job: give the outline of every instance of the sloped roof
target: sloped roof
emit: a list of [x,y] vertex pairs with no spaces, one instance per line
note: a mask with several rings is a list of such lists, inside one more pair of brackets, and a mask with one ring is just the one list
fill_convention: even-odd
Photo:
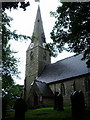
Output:
[[35,81],[36,84],[39,90],[42,95],[42,96],[47,97],[53,97],[53,93],[46,83],[39,81]]
[[47,65],[44,70],[40,77],[39,76],[37,80],[47,83],[55,82],[61,80],[63,80],[69,78],[78,76],[89,73],[90,72],[88,68],[87,69],[86,61],[82,61],[81,58],[83,57],[81,53],[80,55],[69,57],[65,59],[59,61],[55,63]]

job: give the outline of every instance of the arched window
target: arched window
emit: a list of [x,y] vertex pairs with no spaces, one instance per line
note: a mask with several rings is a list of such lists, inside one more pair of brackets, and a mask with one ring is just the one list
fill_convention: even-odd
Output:
[[30,55],[30,60],[33,60],[33,52],[31,50]]
[[63,83],[61,83],[61,93],[64,97],[65,93],[65,87]]
[[56,84],[54,84],[54,94],[56,91]]
[[43,55],[43,59],[46,60],[47,59],[46,50]]
[[24,85],[24,89],[26,92],[26,78],[25,76]]
[[90,78],[88,77],[86,77],[85,80],[85,89],[86,91],[90,91]]
[[76,91],[76,84],[74,80],[73,85],[73,90]]
[[36,92],[34,94],[34,106],[37,106],[38,104],[38,96]]

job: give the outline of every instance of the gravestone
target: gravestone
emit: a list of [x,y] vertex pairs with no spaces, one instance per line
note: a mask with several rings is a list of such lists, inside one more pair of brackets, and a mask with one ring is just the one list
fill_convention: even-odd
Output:
[[72,93],[71,96],[72,112],[72,116],[73,120],[84,120],[85,104],[84,97],[84,96],[82,91],[76,91]]
[[59,111],[63,111],[64,110],[63,107],[63,98],[62,94],[58,94],[57,100],[58,98],[57,103],[58,105],[57,110]]

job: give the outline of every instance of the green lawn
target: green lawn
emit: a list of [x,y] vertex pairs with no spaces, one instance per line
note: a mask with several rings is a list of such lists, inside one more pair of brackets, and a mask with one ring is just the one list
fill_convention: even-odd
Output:
[[[54,109],[50,107],[46,108],[41,108],[37,109],[29,110],[26,112],[25,117],[26,119],[24,120],[72,120],[71,109],[70,105],[69,107],[64,107],[64,111],[58,111],[52,110]],[[87,109],[86,107],[85,120],[90,120],[90,107],[88,107]],[[8,118],[8,120],[13,120],[14,114],[14,112],[8,112],[7,116]]]
[[[61,119],[66,120],[71,120],[71,107],[66,107],[65,106],[64,111],[56,111],[52,109],[54,108],[49,107],[51,108],[41,108],[32,110],[28,110],[25,115],[26,116],[26,120],[52,120],[50,119],[55,120],[63,120]],[[12,120],[14,115],[14,112],[9,112],[8,114],[9,120]]]
[[55,120],[60,120],[61,117],[61,120],[64,118],[71,118],[71,114],[70,110],[71,112],[70,107],[66,107],[64,111],[61,111],[63,112],[53,110],[53,108],[43,108],[37,109],[30,111],[31,110],[27,111],[26,115],[26,119],[29,120],[29,119],[32,120],[52,120],[50,119]]

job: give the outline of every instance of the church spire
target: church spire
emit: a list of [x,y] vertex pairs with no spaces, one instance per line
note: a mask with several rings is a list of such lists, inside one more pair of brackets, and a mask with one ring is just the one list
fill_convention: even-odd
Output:
[[46,43],[45,38],[45,36],[43,26],[41,15],[40,8],[38,4],[38,8],[35,22],[34,27],[34,29],[32,39],[32,43],[34,43],[34,46],[39,46],[43,47],[43,43]]

